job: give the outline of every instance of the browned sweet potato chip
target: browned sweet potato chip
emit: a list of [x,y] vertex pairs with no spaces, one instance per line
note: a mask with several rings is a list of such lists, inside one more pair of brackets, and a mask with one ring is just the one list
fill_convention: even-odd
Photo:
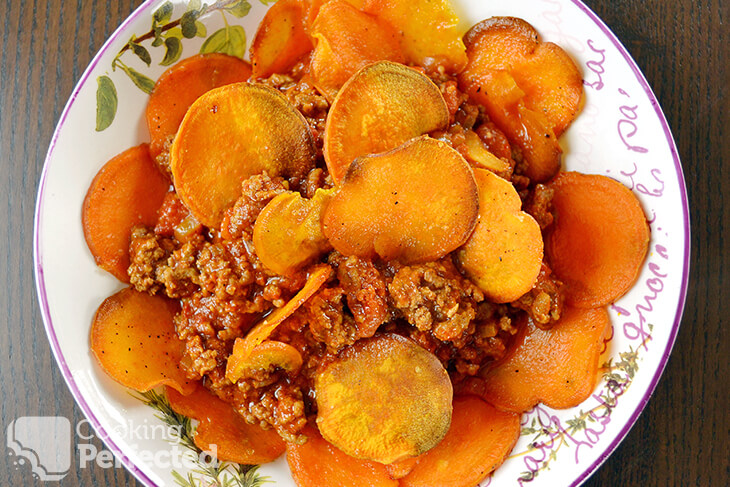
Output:
[[322,265],[313,270],[304,286],[286,305],[273,311],[262,321],[253,327],[244,338],[237,338],[231,355],[228,360],[226,370],[226,376],[233,384],[240,379],[249,363],[251,355],[256,347],[267,338],[276,328],[280,324],[313,295],[317,292],[322,285],[332,276],[332,268],[326,265]]
[[541,330],[530,320],[522,329],[504,360],[491,369],[484,378],[484,395],[491,403],[506,411],[523,412],[542,402],[553,408],[568,408],[576,406],[585,400],[596,386],[598,362],[605,338],[610,331],[611,325],[606,308],[586,309],[573,308],[565,305],[560,320],[549,330]]
[[129,264],[129,246],[132,227],[136,225],[154,225],[157,219],[157,212],[163,201],[170,183],[159,171],[149,156],[147,143],[127,150],[113,158],[103,166],[90,185],[82,209],[82,223],[86,242],[98,266],[114,275],[118,279],[124,282],[129,282],[127,271]]
[[211,54],[199,54],[183,60],[166,70],[157,81],[150,97],[146,112],[146,117],[151,139],[149,151],[153,159],[163,152],[168,137],[175,135],[188,109],[196,99],[211,89],[232,83],[246,81],[251,74],[251,66],[246,62],[236,57],[212,52]]
[[338,448],[353,457],[385,463],[389,463],[424,453],[439,443],[448,430],[451,419],[452,384],[446,371],[435,356],[408,339],[396,334],[382,334],[358,342],[345,350],[314,377],[318,411],[317,422],[322,436]]
[[443,97],[436,85],[425,75],[402,65],[389,62],[380,62],[365,67],[356,74],[343,86],[331,107],[326,124],[324,139],[324,156],[331,175],[336,184],[341,183],[351,163],[358,157],[387,151],[395,148],[414,137],[446,127],[449,119],[449,113]]
[[295,443],[287,443],[287,460],[297,487],[317,487],[332,486],[363,487],[397,487],[398,483],[389,477],[384,465],[374,462],[354,458],[344,453],[323,439],[316,428],[307,427],[304,431],[308,439],[302,446]]
[[303,362],[301,355],[297,349],[286,343],[270,340],[266,340],[255,347],[246,361],[241,373],[244,378],[249,377],[256,371],[276,369],[276,368],[284,370],[292,375],[296,374],[301,367]]
[[540,271],[543,255],[543,241],[539,225],[530,215],[520,210],[521,202],[519,195],[512,184],[489,171],[482,169],[475,169],[474,174],[479,190],[479,221],[469,239],[457,253],[457,262],[466,275],[494,302],[501,303],[514,301],[531,289]]
[[366,13],[362,12],[343,0],[332,0],[321,7],[312,28],[312,36],[317,41],[311,60],[311,67],[316,86],[320,88],[327,95],[334,93],[359,69],[375,61],[386,60],[402,62],[404,58],[398,40],[397,32],[386,22]]
[[185,116],[171,149],[171,167],[177,192],[181,199],[199,221],[210,227],[217,227],[225,210],[240,196],[242,180],[265,171],[271,176],[304,176],[313,165],[315,150],[311,133],[303,116],[278,91],[263,85],[236,83],[212,90],[197,99]]
[[467,239],[476,225],[479,207],[477,188],[471,168],[459,154],[445,143],[424,136],[414,139],[387,153],[357,159],[351,166],[338,194],[333,197],[325,211],[323,222],[324,233],[336,249],[343,254],[371,258],[376,256],[408,264],[438,259],[462,245]]
[[93,319],[90,337],[91,349],[99,364],[110,377],[125,386],[141,392],[147,391],[161,385],[168,385],[184,394],[190,394],[196,387],[195,382],[189,381],[179,364],[184,352],[184,343],[177,338],[173,319],[179,308],[176,302],[161,296],[153,296],[127,288],[107,298],[98,309]]
[[469,63],[460,76],[460,84],[476,101],[485,106],[490,117],[522,151],[528,164],[527,175],[537,181],[544,181],[553,176],[559,167],[561,150],[556,141],[580,111],[583,95],[582,76],[572,59],[557,45],[540,41],[537,33],[531,25],[520,19],[509,17],[495,17],[483,21],[473,27],[464,37]]
[[443,440],[433,449],[420,457],[411,472],[400,481],[401,487],[474,487],[504,462],[518,440],[520,432],[520,418],[518,414],[501,411],[476,396],[454,397],[452,421],[449,431]]
[[201,421],[195,432],[194,442],[201,450],[215,453],[218,460],[229,461],[245,465],[266,463],[275,460],[285,451],[285,443],[274,429],[264,430],[259,425],[248,424],[242,416],[236,412],[234,408],[214,395],[201,384],[191,394],[185,397],[170,387],[166,388],[166,394],[172,408],[177,413]]
[[313,45],[306,31],[306,4],[301,0],[278,0],[266,13],[259,26],[250,48],[250,55],[253,69],[252,78],[264,78],[276,73],[283,73],[289,70],[300,58],[313,49]]
[[464,44],[457,26],[458,20],[449,0],[357,0],[363,10],[376,15],[386,20],[399,30],[401,45],[406,57],[406,62],[427,67],[443,66],[450,73],[459,73],[467,63]]
[[566,301],[571,305],[586,308],[602,306],[612,303],[630,289],[637,277],[648,251],[650,232],[646,217],[637,198],[629,189],[613,179],[599,175],[588,175],[572,172],[563,172],[548,185],[554,190],[555,220],[546,237],[546,253],[555,274],[565,283]]
[[322,213],[333,194],[332,190],[317,189],[313,198],[304,200],[298,192],[282,193],[271,200],[258,216],[254,226],[253,241],[256,252],[264,266],[281,275],[288,275],[332,249],[328,239],[323,235],[321,227]]

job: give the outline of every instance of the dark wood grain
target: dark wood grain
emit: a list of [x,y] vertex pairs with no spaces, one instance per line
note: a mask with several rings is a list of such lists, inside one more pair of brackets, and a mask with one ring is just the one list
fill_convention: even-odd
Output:
[[[588,5],[610,26],[635,58],[660,101],[676,139],[687,182],[692,220],[692,275],[684,318],[674,351],[653,398],[622,445],[587,482],[587,486],[726,486],[730,477],[730,439],[728,380],[730,294],[728,278],[730,242],[730,214],[725,201],[730,192],[730,148],[728,92],[728,4],[723,0],[585,0]],[[0,275],[6,279],[0,291],[0,415],[3,430],[18,416],[64,415],[74,424],[83,419],[64,383],[48,345],[35,294],[32,266],[32,227],[37,186],[48,144],[65,102],[84,69],[102,43],[141,1],[137,0],[76,1],[0,0],[0,191],[6,224],[0,226],[0,245],[5,255],[0,260]],[[92,467],[74,470],[59,484],[66,486],[139,485],[126,470]],[[35,485],[26,466],[14,466],[10,457],[0,454],[0,485]],[[103,448],[98,438],[93,445]]]

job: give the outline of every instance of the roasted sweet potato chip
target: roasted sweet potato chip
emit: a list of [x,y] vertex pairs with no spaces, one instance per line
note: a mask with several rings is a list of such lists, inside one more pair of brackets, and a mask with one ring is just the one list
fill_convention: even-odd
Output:
[[323,437],[338,448],[353,457],[385,463],[389,463],[424,453],[439,443],[448,430],[451,418],[452,385],[445,369],[435,356],[410,340],[395,334],[384,334],[360,341],[347,348],[314,377],[318,410],[317,423]]
[[151,139],[149,150],[153,160],[161,153],[168,138],[175,135],[188,109],[197,98],[213,88],[233,83],[246,81],[251,76],[251,68],[248,63],[235,57],[216,53],[210,54],[199,54],[183,60],[166,70],[159,78],[151,94],[146,111],[146,117]]
[[411,472],[400,481],[401,487],[474,487],[502,464],[518,440],[520,431],[520,415],[513,413],[503,412],[475,396],[454,397],[451,427],[442,442],[430,451],[420,457]]
[[561,151],[557,139],[577,115],[582,104],[583,94],[582,76],[572,59],[558,45],[540,41],[537,33],[532,26],[523,20],[511,17],[493,17],[477,24],[464,36],[469,63],[460,76],[460,85],[479,103],[484,105],[490,117],[522,151],[528,164],[527,175],[538,182],[545,181],[554,175],[559,167]]
[[268,337],[278,325],[286,319],[313,295],[317,292],[322,285],[332,276],[332,268],[326,265],[322,265],[313,270],[304,286],[286,305],[273,311],[262,321],[253,327],[244,338],[237,338],[231,355],[228,360],[226,370],[226,377],[233,383],[238,381],[248,366],[251,355],[256,347]]
[[445,143],[424,136],[407,142],[398,148],[386,153],[357,159],[351,166],[337,194],[333,197],[325,211],[322,230],[335,248],[343,254],[371,258],[378,256],[388,260],[398,260],[405,264],[435,260],[447,254],[464,243],[476,225],[479,207],[477,188],[471,168],[459,154]]
[[619,298],[631,288],[636,279],[647,254],[650,236],[649,227],[639,201],[630,190],[615,180],[604,176],[566,172],[561,174],[548,185],[554,190],[553,204],[555,211],[555,220],[546,237],[546,253],[553,271],[565,284],[566,302],[575,306],[589,308],[607,305]]
[[184,343],[177,338],[173,319],[179,308],[176,302],[161,296],[153,296],[127,288],[109,297],[100,305],[93,319],[90,337],[91,349],[102,369],[113,379],[125,386],[141,392],[147,391],[161,385],[167,385],[185,394],[190,394],[196,387],[196,383],[188,380],[180,365],[184,350]]
[[166,388],[166,394],[172,408],[176,413],[196,419],[200,422],[195,432],[194,442],[201,450],[214,453],[219,461],[229,461],[246,465],[267,463],[277,459],[285,450],[285,443],[274,429],[264,430],[260,426],[247,423],[243,417],[230,405],[214,395],[202,385],[198,386],[189,396],[183,396],[170,387]]
[[401,45],[405,54],[407,63],[428,67],[442,66],[450,73],[459,73],[467,63],[464,44],[457,26],[458,20],[449,0],[357,0],[363,10],[386,20],[399,30]]
[[306,199],[296,192],[282,193],[271,200],[259,215],[254,226],[253,241],[256,252],[264,266],[281,275],[288,275],[321,256],[332,248],[328,240],[322,232],[321,225],[323,211],[333,194],[333,190],[318,189],[312,199]]
[[263,85],[237,83],[211,90],[196,100],[186,114],[171,149],[171,167],[177,192],[181,199],[199,221],[210,227],[218,226],[226,209],[240,196],[242,180],[265,171],[271,176],[304,176],[313,166],[315,150],[311,133],[303,116],[278,91]]
[[316,429],[309,427],[304,432],[308,438],[306,443],[299,445],[292,443],[287,443],[287,460],[297,487],[345,486],[352,487],[397,487],[399,483],[389,477],[384,465],[374,462],[357,459],[345,454],[323,439]]
[[242,377],[249,377],[251,373],[262,370],[281,369],[293,375],[297,373],[301,367],[303,362],[301,355],[297,349],[286,343],[270,340],[266,340],[255,347],[248,357],[242,370]]
[[82,207],[82,222],[85,239],[97,265],[110,273],[123,282],[130,282],[128,277],[130,236],[133,225],[153,226],[157,219],[157,212],[165,197],[169,184],[150,158],[147,143],[127,150],[113,158],[103,166],[90,185]]
[[479,221],[470,237],[456,255],[459,266],[472,281],[494,302],[503,303],[514,301],[531,289],[540,271],[543,255],[543,241],[539,225],[530,215],[520,210],[521,202],[519,195],[511,183],[484,169],[475,169],[474,174],[479,190]]
[[449,120],[449,113],[443,97],[436,85],[425,75],[402,65],[388,62],[380,62],[365,67],[352,77],[340,91],[329,112],[326,124],[324,140],[324,156],[333,181],[337,184],[341,183],[351,163],[358,157],[387,151],[395,148],[414,137],[446,127]]
[[285,73],[301,58],[313,49],[313,45],[306,31],[306,2],[299,0],[279,0],[269,8],[259,26],[250,48],[250,56],[253,70],[251,77],[256,78],[264,78],[276,73]]
[[484,378],[484,395],[490,402],[501,409],[521,413],[541,402],[552,408],[570,408],[578,405],[589,396],[595,387],[597,380],[598,361],[606,334],[610,333],[611,325],[606,308],[586,309],[573,308],[565,305],[560,320],[549,330],[541,330],[530,320],[519,333],[505,359],[490,370]]
[[359,69],[376,61],[385,60],[403,62],[404,58],[399,44],[397,32],[386,22],[366,13],[362,12],[343,0],[332,0],[321,7],[312,28],[312,36],[317,41],[311,60],[311,67],[316,86],[322,88],[325,94],[334,93]]
[[474,166],[486,169],[495,173],[500,176],[504,176],[510,173],[511,167],[509,163],[489,151],[477,133],[471,130],[466,130],[464,134],[465,141],[463,145],[455,147],[465,158],[468,161]]

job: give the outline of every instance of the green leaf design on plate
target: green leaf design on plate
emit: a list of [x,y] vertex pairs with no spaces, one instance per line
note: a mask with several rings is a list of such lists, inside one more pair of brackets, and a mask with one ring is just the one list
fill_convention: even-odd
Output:
[[136,86],[149,95],[151,93],[155,85],[154,81],[148,77],[140,73],[132,68],[125,65],[118,61],[117,65],[126,73]]
[[202,22],[198,21],[195,22],[197,30],[196,35],[203,38],[207,37],[207,30],[206,26]]
[[232,5],[225,8],[225,10],[229,12],[233,15],[239,18],[245,17],[249,12],[251,8],[250,3],[246,0],[239,0]]
[[201,0],[190,0],[187,7],[187,11],[197,11],[201,10],[202,6],[202,4]]
[[153,17],[154,22],[158,23],[162,23],[170,20],[173,12],[173,5],[171,1],[167,1],[162,5],[154,12]]
[[192,10],[184,13],[180,20],[180,25],[183,37],[190,39],[195,37],[197,33],[197,27],[196,22],[198,14],[198,10]]
[[151,56],[149,52],[146,48],[139,44],[131,40],[130,40],[129,44],[130,48],[134,53],[138,57],[149,67],[151,63]]
[[276,0],[259,0],[262,4],[267,6],[272,4],[276,2]]
[[164,41],[166,48],[164,59],[159,64],[163,66],[168,66],[174,63],[179,59],[182,52],[182,44],[179,38],[173,37],[169,37]]
[[235,25],[222,28],[211,35],[204,43],[201,47],[200,53],[202,54],[219,52],[243,59],[245,54],[246,40],[246,35],[244,29],[240,26]]
[[99,132],[104,130],[110,126],[114,119],[116,114],[118,103],[117,92],[113,81],[108,76],[104,75],[97,78],[98,85],[96,95],[97,104],[96,111],[96,131]]
[[155,47],[161,46],[164,41],[163,37],[162,36],[162,28],[155,21],[153,24],[153,28],[152,32],[154,33],[154,39],[151,45]]
[[174,37],[180,39],[184,38],[183,37],[182,31],[179,26],[175,26],[164,33],[164,37],[167,38]]

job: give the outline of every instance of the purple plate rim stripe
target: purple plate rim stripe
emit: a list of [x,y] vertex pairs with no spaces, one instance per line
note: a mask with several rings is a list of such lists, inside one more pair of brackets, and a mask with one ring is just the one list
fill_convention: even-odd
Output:
[[655,390],[665,368],[677,337],[685,305],[688,286],[690,254],[691,250],[689,208],[685,181],[675,142],[665,116],[655,95],[644,75],[626,48],[606,24],[587,6],[580,0],[571,0],[571,2],[587,15],[592,20],[614,45],[623,57],[633,72],[636,78],[648,97],[660,122],[671,152],[676,172],[682,206],[684,229],[684,241],[685,249],[680,292],[671,333],[659,364],[646,391],[629,419],[609,445],[599,456],[576,480],[571,483],[571,487],[577,487],[586,481],[606,460],[615,450],[627,435],[644,409]]
[[[40,247],[41,207],[49,164],[61,129],[75,100],[81,89],[111,43],[115,41],[121,32],[157,0],[145,0],[115,31],[99,50],[82,75],[64,109],[51,141],[42,172],[36,202],[36,211],[34,221],[34,260],[36,288],[41,306],[41,312],[46,332],[49,337],[52,351],[61,369],[62,374],[74,398],[96,431],[112,452],[135,477],[148,487],[158,487],[138,466],[134,464],[110,438],[82,396],[73,378],[59,345],[52,322],[47,298]],[[671,334],[659,365],[646,392],[626,424],[610,444],[593,464],[585,470],[571,485],[577,486],[583,483],[610,455],[624,439],[645,407],[654,391],[663,372],[676,340],[685,304],[688,284],[690,249],[690,224],[686,185],[675,143],[666,119],[656,98],[647,81],[628,51],[602,20],[589,8],[579,0],[570,1],[587,15],[611,41],[624,58],[647,95],[660,121],[673,158],[678,181],[683,212],[685,249],[681,287],[675,318]]]
[[34,271],[36,282],[36,288],[41,306],[41,313],[53,353],[60,367],[62,375],[74,398],[98,435],[112,452],[133,475],[147,487],[158,487],[156,483],[149,478],[146,473],[128,458],[121,449],[109,436],[81,394],[62,353],[52,322],[47,296],[40,245],[42,205],[46,180],[49,168],[49,164],[62,128],[73,104],[82,88],[99,62],[110,46],[126,28],[154,3],[159,0],[146,0],[129,15],[102,45],[82,75],[75,87],[62,113],[53,135],[44,163],[37,195],[34,222]]

